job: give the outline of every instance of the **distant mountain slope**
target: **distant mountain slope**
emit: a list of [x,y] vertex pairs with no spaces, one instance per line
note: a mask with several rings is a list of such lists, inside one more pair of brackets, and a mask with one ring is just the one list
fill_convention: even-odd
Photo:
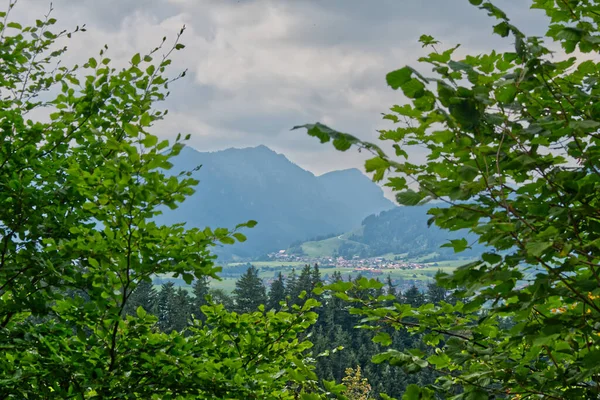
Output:
[[359,225],[366,216],[391,208],[393,204],[384,197],[382,189],[357,170],[339,171],[318,177],[294,164],[283,155],[276,153],[263,145],[254,148],[230,149],[214,152],[200,152],[188,147],[184,148],[180,155],[172,161],[174,165],[173,172],[192,169],[201,164],[201,169],[193,174],[200,181],[196,193],[189,198],[176,210],[165,210],[163,216],[159,217],[160,222],[185,222],[192,227],[231,227],[251,219],[257,220],[259,225],[244,232],[248,237],[248,242],[225,247],[217,251],[224,255],[233,254],[244,257],[258,256],[270,251],[287,248],[291,242],[330,233],[347,231]]
[[347,257],[358,255],[362,257],[374,257],[391,253],[396,254],[405,254],[409,258],[421,257],[437,253],[437,258],[450,259],[457,257],[469,257],[479,255],[484,251],[483,246],[476,244],[472,248],[458,254],[455,254],[452,248],[441,248],[440,246],[454,239],[466,238],[472,244],[477,237],[467,232],[451,232],[440,229],[433,225],[429,228],[426,223],[431,216],[427,214],[429,209],[435,207],[444,207],[444,204],[429,204],[424,206],[404,207],[399,207],[365,218],[360,229],[332,238],[321,241],[306,242],[300,246],[295,246],[294,250],[302,249],[308,256],[326,256],[337,255]]
[[[358,169],[346,169],[348,170],[334,171],[318,176],[319,181],[321,182],[329,196],[340,203],[345,203],[349,211],[354,214],[359,215],[363,214],[365,209],[365,204],[375,209],[374,213],[394,208],[396,205],[382,195],[382,189],[374,183]],[[355,225],[350,228],[355,228]]]

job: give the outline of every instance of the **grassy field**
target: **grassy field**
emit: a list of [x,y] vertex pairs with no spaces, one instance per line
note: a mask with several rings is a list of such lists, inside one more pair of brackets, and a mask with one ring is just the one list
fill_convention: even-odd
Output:
[[334,237],[324,240],[318,241],[306,242],[302,244],[302,249],[307,256],[312,257],[325,257],[330,256],[339,248],[341,244],[344,240],[338,237]]
[[310,257],[330,257],[333,253],[337,251],[341,245],[345,242],[349,242],[357,246],[369,247],[367,245],[357,242],[346,239],[346,235],[341,235],[339,236],[319,241],[306,242],[302,244],[302,248],[305,254]]

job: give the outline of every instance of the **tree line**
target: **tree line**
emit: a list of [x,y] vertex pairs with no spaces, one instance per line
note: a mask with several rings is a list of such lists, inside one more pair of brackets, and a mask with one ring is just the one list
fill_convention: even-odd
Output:
[[[138,286],[132,295],[126,308],[128,314],[135,315],[139,306],[156,316],[159,329],[167,334],[174,330],[182,332],[193,325],[193,318],[205,320],[201,307],[212,302],[218,302],[230,311],[238,313],[251,313],[260,310],[279,310],[297,305],[301,306],[308,299],[316,299],[319,303],[316,312],[318,316],[314,325],[304,333],[314,345],[310,351],[317,359],[315,373],[319,378],[340,383],[347,377],[347,370],[359,368],[370,387],[370,398],[379,398],[379,392],[392,396],[401,396],[409,384],[432,384],[436,375],[429,371],[422,371],[417,374],[410,374],[398,369],[372,363],[372,358],[382,351],[382,347],[373,341],[374,333],[356,329],[361,317],[351,314],[347,303],[339,298],[325,293],[315,294],[315,289],[324,285],[318,265],[305,265],[298,273],[293,269],[286,277],[280,271],[267,289],[256,267],[250,266],[236,282],[234,290],[229,294],[220,289],[211,288],[207,278],[195,280],[189,288],[177,287],[170,281],[157,287],[150,282]],[[387,301],[390,306],[396,303],[419,307],[427,303],[453,302],[452,298],[448,292],[433,282],[429,283],[424,293],[414,286],[402,293],[393,283],[389,275],[381,288],[370,290],[373,297],[388,296]],[[395,347],[399,350],[425,347],[420,336],[412,336],[406,332],[388,329]],[[360,282],[363,276],[345,278],[338,272],[334,272],[329,282]],[[315,356],[330,353],[326,358]]]

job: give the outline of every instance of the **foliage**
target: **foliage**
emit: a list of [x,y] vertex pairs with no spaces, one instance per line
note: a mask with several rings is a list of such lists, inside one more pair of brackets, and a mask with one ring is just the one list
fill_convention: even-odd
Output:
[[[165,287],[156,301],[160,308],[174,312],[171,319],[158,320],[141,307],[127,309],[127,302],[146,288],[139,305],[151,302],[154,295],[148,286],[152,274],[170,274],[191,283],[193,279],[217,278],[211,247],[245,239],[238,229],[257,224],[252,220],[233,229],[186,229],[181,225],[162,225],[154,222],[161,210],[176,207],[193,192],[197,182],[186,172],[167,176],[171,161],[185,146],[180,134],[173,144],[149,132],[168,112],[155,110],[155,103],[165,99],[171,79],[165,77],[172,53],[184,47],[178,40],[164,52],[164,43],[146,54],[135,54],[125,69],[113,69],[106,48],[79,67],[69,68],[58,63],[66,48],[58,46],[73,32],[52,32],[56,20],[49,16],[23,28],[2,11],[0,26],[0,301],[0,398],[261,398],[317,398],[326,394],[314,392],[312,361],[303,355],[311,343],[298,336],[314,322],[313,302],[288,312],[233,315],[219,306],[203,306],[207,325],[189,321],[181,305],[189,302],[188,293]],[[49,116],[45,120],[34,122],[33,114]],[[166,330],[185,329],[181,332],[158,332],[157,325]],[[329,391],[341,390],[330,384]]]
[[242,275],[236,283],[233,293],[236,305],[236,311],[242,313],[256,311],[260,305],[264,306],[267,302],[266,290],[261,279],[258,275],[258,271],[255,266],[250,266],[244,275]]
[[[353,312],[364,317],[370,328],[389,326],[422,334],[435,353],[390,350],[374,358],[375,362],[398,366],[409,372],[433,367],[441,376],[430,388],[409,387],[404,399],[432,398],[431,389],[456,399],[520,398],[577,399],[598,398],[600,385],[600,274],[600,101],[600,63],[572,57],[565,60],[554,59],[543,39],[557,41],[566,53],[598,53],[600,12],[594,0],[532,0],[532,8],[544,10],[551,20],[545,38],[526,37],[499,8],[484,0],[469,0],[498,21],[492,30],[501,37],[513,37],[515,50],[455,58],[455,48],[433,52],[419,60],[431,66],[435,76],[427,78],[409,66],[387,74],[387,82],[393,89],[402,91],[409,104],[395,105],[384,118],[398,124],[396,128],[380,131],[380,139],[393,142],[396,157],[390,157],[376,145],[319,124],[305,126],[309,134],[343,151],[354,145],[375,155],[364,164],[378,182],[389,172],[386,185],[396,191],[399,203],[410,206],[436,199],[449,203],[449,208],[431,208],[429,223],[455,232],[465,228],[479,237],[478,241],[492,248],[478,261],[458,269],[451,275],[440,275],[437,283],[455,291],[461,302],[411,307],[403,303],[383,308],[383,300],[373,297],[359,298],[343,285],[331,286],[339,295],[356,303]],[[429,150],[425,163],[417,163],[408,156],[412,146],[418,145]],[[467,240],[455,240],[448,244],[459,252],[469,246]],[[357,287],[367,290],[379,286],[378,282],[362,281]],[[515,321],[513,328],[503,329],[507,316]],[[423,46],[434,44],[434,38],[423,36]],[[379,342],[391,342],[382,331]]]
[[360,365],[355,368],[357,369],[347,368],[345,372],[346,376],[342,379],[342,383],[347,387],[344,393],[348,398],[350,400],[365,400],[369,399],[371,391],[371,387],[368,382],[366,378],[362,377]]

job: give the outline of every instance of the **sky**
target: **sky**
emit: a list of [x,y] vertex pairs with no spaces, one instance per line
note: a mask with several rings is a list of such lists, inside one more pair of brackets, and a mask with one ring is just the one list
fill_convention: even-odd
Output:
[[[187,68],[187,76],[170,87],[171,95],[164,106],[169,109],[169,116],[155,130],[160,138],[174,138],[178,133],[191,134],[189,145],[200,151],[213,151],[233,147],[252,147],[263,144],[280,153],[302,167],[318,175],[336,169],[361,168],[366,155],[353,150],[341,153],[298,130],[289,130],[296,125],[319,122],[367,140],[377,140],[377,130],[393,127],[381,117],[391,106],[405,102],[400,94],[385,85],[385,74],[408,64],[428,72],[417,60],[427,53],[417,41],[421,34],[429,34],[441,41],[441,49],[460,44],[458,55],[483,53],[495,49],[510,49],[512,41],[491,35],[494,20],[465,0],[130,0],[54,0],[52,15],[58,19],[58,26],[70,29],[85,24],[88,31],[73,36],[67,43],[69,50],[63,64],[83,62],[108,44],[108,56],[119,65],[125,65],[136,52],[145,53],[159,44],[164,35],[172,42],[182,26],[187,26],[181,42],[187,46],[173,57],[172,76]],[[528,34],[543,35],[546,19],[539,10],[529,10],[527,0],[498,0],[494,3],[508,13],[514,23]],[[47,14],[51,2],[44,0],[20,0],[12,14],[16,19],[31,23]],[[415,157],[420,158],[419,149],[414,149]]]

